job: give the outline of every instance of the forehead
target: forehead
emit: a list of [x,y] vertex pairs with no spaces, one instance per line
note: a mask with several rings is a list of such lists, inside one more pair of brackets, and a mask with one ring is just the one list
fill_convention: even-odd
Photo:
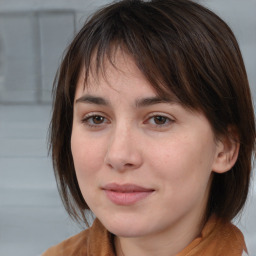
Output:
[[167,101],[172,100],[180,103],[176,96],[170,89],[163,91],[159,85],[152,85],[143,73],[138,67],[134,58],[128,52],[124,50],[118,47],[111,51],[111,55],[105,55],[103,61],[97,64],[97,53],[93,54],[90,66],[88,71],[86,71],[84,66],[80,73],[80,74],[76,89],[76,94],[92,93],[96,92],[99,93],[103,93],[107,91],[111,93],[119,93],[124,95],[122,96],[126,96],[134,94],[150,97],[157,96],[162,99]]
[[123,52],[119,50],[115,54],[112,59],[105,58],[102,66],[98,69],[95,63],[94,59],[90,68],[88,76],[86,80],[86,75],[85,68],[83,68],[79,78],[76,90],[76,94],[90,94],[94,93],[101,94],[107,93],[111,95],[112,94],[120,94],[120,96],[130,96],[133,94],[152,96],[154,96],[157,94],[155,89],[149,82],[144,75],[139,69],[136,64],[134,60],[130,55]]
[[[106,53],[99,61],[98,51],[93,53],[88,70],[85,70],[84,66],[80,75],[80,78],[85,79],[85,81],[88,85],[92,84],[96,84],[100,82],[100,80],[104,79],[108,80],[117,75],[129,78],[129,77],[134,76],[139,76],[145,78],[143,74],[139,69],[136,64],[135,59],[128,53],[119,47],[115,47],[113,46],[109,53]],[[87,80],[86,73],[88,74],[88,82]]]

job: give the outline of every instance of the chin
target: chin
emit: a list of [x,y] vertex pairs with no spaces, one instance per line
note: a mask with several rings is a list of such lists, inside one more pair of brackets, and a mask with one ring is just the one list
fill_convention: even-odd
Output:
[[135,219],[134,218],[129,221],[129,219],[127,218],[123,220],[121,219],[118,220],[114,218],[113,218],[109,221],[110,220],[100,219],[100,220],[107,230],[117,236],[122,237],[139,237],[147,234],[148,229],[148,225],[143,225],[145,224],[141,221],[135,221]]
[[129,238],[134,237],[140,237],[145,235],[145,230],[143,230],[143,232],[139,230],[135,229],[130,226],[129,228],[125,227],[127,228],[118,227],[116,228],[112,228],[108,229],[111,233],[119,237],[125,237]]

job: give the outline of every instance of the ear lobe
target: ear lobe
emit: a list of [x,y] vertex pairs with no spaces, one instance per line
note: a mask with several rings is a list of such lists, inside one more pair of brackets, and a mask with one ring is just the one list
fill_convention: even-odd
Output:
[[233,131],[235,130],[230,128],[228,129],[230,136],[227,135],[218,140],[217,145],[217,147],[215,159],[211,170],[217,173],[223,173],[229,171],[234,165],[235,164],[238,157],[240,145],[237,133]]

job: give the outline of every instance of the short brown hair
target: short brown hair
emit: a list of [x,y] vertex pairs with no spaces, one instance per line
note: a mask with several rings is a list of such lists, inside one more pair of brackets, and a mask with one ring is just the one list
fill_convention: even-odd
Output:
[[[188,0],[154,0],[150,1],[130,0],[124,0],[104,7],[91,17],[76,36],[68,48],[56,77],[54,91],[54,106],[50,130],[50,143],[55,174],[59,190],[64,204],[71,217],[86,222],[85,211],[88,207],[80,191],[75,172],[70,143],[72,128],[74,94],[81,70],[84,66],[87,80],[91,68],[102,70],[105,56],[111,60],[114,51],[118,46],[132,56],[136,64],[160,96],[165,97],[172,93],[183,106],[190,109],[203,112],[209,121],[216,136],[229,135],[228,127],[235,127],[238,134],[240,149],[238,158],[232,169],[225,173],[221,174],[214,173],[207,208],[207,217],[214,213],[222,219],[231,220],[241,210],[247,198],[254,151],[255,135],[255,121],[250,91],[245,68],[238,44],[231,30],[226,23],[212,12],[198,4]],[[96,56],[96,64],[92,67],[92,56]]]

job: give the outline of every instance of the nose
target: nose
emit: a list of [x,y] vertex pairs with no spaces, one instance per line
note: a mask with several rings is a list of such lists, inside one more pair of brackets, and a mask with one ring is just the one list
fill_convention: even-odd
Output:
[[108,146],[107,151],[105,157],[105,163],[112,169],[121,172],[128,170],[133,170],[139,168],[142,164],[142,153],[139,148],[139,144],[137,138],[137,137],[130,127],[125,128],[121,127],[116,129],[110,137]]

